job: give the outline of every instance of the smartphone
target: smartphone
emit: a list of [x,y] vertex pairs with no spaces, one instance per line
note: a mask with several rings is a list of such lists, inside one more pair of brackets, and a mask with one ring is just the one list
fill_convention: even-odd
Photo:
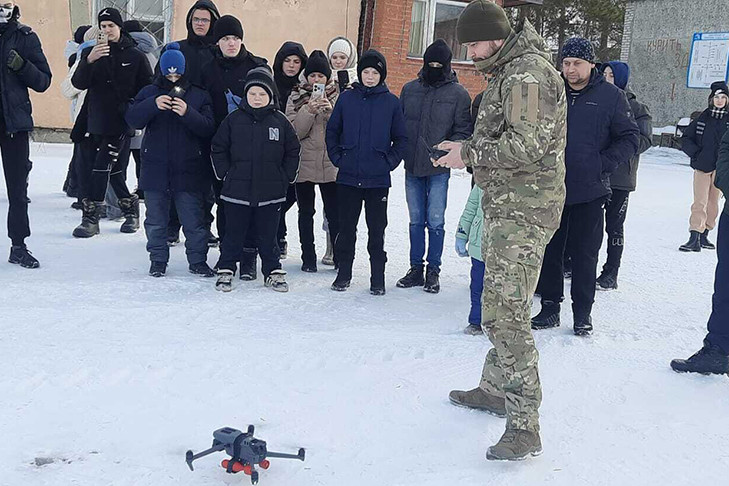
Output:
[[350,83],[349,72],[346,70],[341,70],[337,73],[339,88],[340,86],[340,91],[346,90]]
[[179,86],[174,86],[176,87],[172,88],[168,95],[172,98],[180,97],[180,98],[184,96],[186,92],[183,88]]
[[100,44],[107,44],[108,42],[108,38],[107,34],[103,31],[100,30],[97,37],[97,43]]
[[325,85],[320,83],[317,83],[313,85],[312,100],[320,99],[324,97]]
[[438,146],[430,146],[423,137],[420,137],[420,143],[422,147],[426,149],[429,155],[430,159],[437,160],[442,157],[448,154],[448,151],[441,150],[436,147]]

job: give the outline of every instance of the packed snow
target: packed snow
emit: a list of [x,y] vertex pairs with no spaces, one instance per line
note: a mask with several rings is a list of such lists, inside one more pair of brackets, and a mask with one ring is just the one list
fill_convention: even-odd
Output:
[[[30,190],[33,236],[27,243],[43,266],[37,271],[0,263],[0,314],[3,323],[0,344],[0,486],[173,485],[201,486],[250,484],[248,476],[228,475],[219,465],[224,453],[198,460],[192,473],[183,460],[187,449],[197,452],[211,446],[213,430],[227,425],[242,429],[252,423],[271,450],[285,452],[307,448],[306,462],[276,460],[260,475],[262,485],[533,485],[643,485],[722,484],[729,464],[729,379],[725,376],[679,376],[667,366],[672,358],[689,356],[701,346],[709,311],[716,252],[684,254],[676,250],[686,239],[693,176],[684,155],[672,149],[652,149],[642,157],[638,191],[631,197],[619,291],[598,294],[593,316],[596,331],[590,339],[572,336],[569,305],[562,306],[563,327],[536,333],[544,393],[542,424],[543,456],[520,463],[487,463],[484,451],[503,434],[504,420],[449,405],[447,395],[452,388],[476,387],[489,340],[462,334],[469,308],[469,260],[458,258],[452,248],[457,222],[470,190],[470,179],[464,171],[452,174],[441,294],[432,296],[419,289],[397,289],[394,284],[408,268],[408,220],[402,167],[394,173],[386,240],[388,293],[384,298],[369,295],[364,221],[360,227],[353,288],[341,294],[328,289],[336,273],[321,266],[318,274],[301,273],[295,209],[288,214],[290,257],[283,262],[292,291],[279,295],[257,282],[238,282],[230,295],[214,291],[214,280],[189,275],[182,245],[174,248],[166,278],[150,278],[143,230],[132,236],[119,233],[120,222],[103,221],[101,236],[77,241],[70,234],[81,218],[60,190],[71,153],[69,145],[33,144]],[[317,231],[318,250],[323,253],[324,232]],[[214,265],[219,251],[211,249],[208,262]],[[7,200],[1,197],[0,214],[6,215]]]

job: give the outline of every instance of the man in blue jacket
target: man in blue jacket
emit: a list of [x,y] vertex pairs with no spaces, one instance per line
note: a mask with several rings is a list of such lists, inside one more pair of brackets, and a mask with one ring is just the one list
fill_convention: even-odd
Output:
[[[400,288],[423,287],[426,292],[437,294],[440,290],[439,277],[445,232],[444,228],[450,170],[446,167],[436,167],[432,164],[429,149],[445,140],[458,141],[467,139],[472,133],[470,109],[471,101],[467,90],[460,84],[451,66],[452,50],[442,39],[438,39],[425,50],[423,67],[416,79],[406,84],[400,95],[408,131],[408,150],[405,158],[406,178],[406,192],[410,221],[409,231],[410,239],[410,269],[405,276],[396,283]],[[423,261],[426,253],[425,228],[428,228],[427,273]]]
[[12,243],[9,259],[9,263],[18,264],[25,268],[39,268],[39,263],[28,250],[24,240],[31,235],[28,213],[27,184],[31,163],[29,157],[29,132],[33,130],[34,125],[31,115],[31,105],[28,88],[38,92],[45,92],[51,84],[51,71],[43,52],[39,38],[29,27],[19,23],[20,9],[13,1],[0,1],[0,49],[2,64],[0,69],[0,148],[9,204],[8,219],[8,233]]
[[639,148],[639,129],[634,119],[625,93],[617,87],[607,82],[595,68],[595,55],[593,45],[584,38],[571,38],[565,44],[562,51],[562,71],[566,86],[568,106],[568,120],[566,156],[566,183],[567,191],[565,207],[559,228],[546,248],[539,285],[542,301],[542,311],[531,320],[534,330],[560,326],[560,304],[564,297],[563,257],[566,248],[572,259],[573,270],[571,291],[575,335],[589,335],[593,329],[591,315],[595,292],[598,256],[601,245],[604,222],[604,206],[611,193],[610,176],[621,163],[628,163]]
[[371,270],[370,289],[371,295],[385,295],[385,266],[387,259],[384,249],[384,235],[387,224],[387,206],[389,190],[391,183],[390,172],[398,166],[404,157],[408,141],[406,124],[398,97],[390,92],[386,84],[387,68],[385,57],[374,49],[364,53],[358,64],[358,78],[362,81],[353,84],[353,89],[342,92],[327,126],[326,141],[329,157],[333,164],[339,168],[337,179],[338,189],[337,196],[340,209],[340,231],[336,242],[335,253],[339,266],[338,274],[331,290],[344,291],[350,286],[355,249],[357,224],[364,204],[368,229],[368,248]]

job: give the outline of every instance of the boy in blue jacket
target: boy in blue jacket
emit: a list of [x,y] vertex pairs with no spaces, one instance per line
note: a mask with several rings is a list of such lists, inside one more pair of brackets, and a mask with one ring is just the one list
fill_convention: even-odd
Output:
[[206,147],[215,128],[211,98],[205,90],[189,83],[185,75],[186,61],[177,43],[168,45],[159,62],[161,72],[154,82],[141,90],[129,107],[126,116],[127,124],[136,129],[146,128],[141,151],[142,160],[139,187],[145,193],[146,217],[144,224],[147,237],[147,248],[151,259],[150,276],[161,277],[165,275],[169,256],[167,237],[171,201],[176,206],[186,239],[185,244],[190,273],[206,277],[214,277],[214,273],[207,263],[208,241],[209,234],[204,221],[205,194],[211,183],[209,175],[210,161]]
[[335,253],[339,267],[337,277],[332,286],[332,290],[344,291],[350,286],[355,249],[357,224],[364,204],[368,231],[368,248],[371,270],[370,292],[374,295],[385,295],[385,265],[387,260],[384,248],[384,235],[387,224],[387,201],[391,183],[390,172],[400,164],[407,149],[407,128],[399,99],[391,93],[385,83],[387,69],[385,57],[374,49],[364,53],[358,64],[358,76],[361,81],[353,84],[353,89],[342,92],[327,126],[326,143],[330,160],[339,169],[337,179],[337,194],[340,211],[340,230],[335,246]]

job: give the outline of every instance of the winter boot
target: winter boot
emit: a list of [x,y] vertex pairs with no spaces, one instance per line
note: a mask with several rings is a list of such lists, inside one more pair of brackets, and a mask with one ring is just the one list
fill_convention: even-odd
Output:
[[617,268],[613,269],[613,268],[604,267],[601,275],[597,278],[596,282],[597,286],[596,288],[600,290],[616,290],[618,287],[617,280],[618,270]]
[[579,315],[580,314],[575,314],[573,330],[576,336],[588,336],[592,334],[593,328],[591,317],[589,314]]
[[488,393],[479,387],[468,391],[454,390],[450,392],[449,397],[450,402],[457,406],[481,410],[501,418],[506,417],[506,411],[505,398],[501,397],[497,397]]
[[219,238],[214,235],[210,232],[208,240],[208,244],[207,242],[209,248],[218,248],[220,244]]
[[507,461],[514,461],[523,460],[530,456],[539,456],[542,452],[542,444],[538,433],[530,431],[513,429],[507,429],[497,444],[488,448],[486,456],[488,460]]
[[321,261],[322,264],[326,266],[335,266],[334,257],[334,250],[329,233],[327,233],[327,239],[326,237],[327,244],[326,251]]
[[286,277],[287,273],[281,269],[276,269],[278,270],[273,270],[265,280],[265,286],[272,288],[272,290],[279,292],[288,292],[289,288],[286,281]]
[[481,325],[479,324],[470,324],[465,328],[464,329],[464,334],[475,336],[478,335],[483,335],[483,330]]
[[316,260],[312,261],[314,262],[304,262],[301,267],[301,270],[306,273],[316,273],[318,270],[316,262]]
[[716,250],[716,246],[708,240],[708,238],[709,230],[707,229],[701,234],[699,239],[700,241],[700,245],[702,249],[712,250]]
[[717,346],[705,343],[703,347],[696,353],[687,359],[676,359],[671,361],[670,365],[673,370],[681,373],[688,372],[706,374],[729,374],[729,355]]
[[218,270],[218,278],[215,286],[216,290],[224,292],[228,292],[232,291],[232,282],[234,273],[230,270]]
[[169,247],[173,247],[180,243],[180,235],[179,230],[176,231],[168,229],[167,242],[167,243]]
[[346,291],[350,287],[352,276],[352,264],[351,262],[345,265],[343,263],[339,268],[337,276],[331,287],[332,291],[342,292]]
[[158,278],[165,276],[167,267],[167,263],[163,262],[156,262],[152,261],[150,266],[149,275],[153,277]]
[[282,239],[283,240],[279,240],[278,245],[280,252],[280,259],[283,260],[287,259],[288,253],[288,245],[286,240]]
[[531,327],[535,330],[539,330],[552,328],[560,326],[560,310],[561,308],[560,303],[548,300],[544,300],[542,303],[542,308],[538,315],[531,319]]
[[95,202],[96,206],[96,210],[97,218],[100,219],[108,219],[108,210],[107,206],[104,201],[99,201],[101,202]]
[[139,197],[132,193],[131,197],[119,199],[119,205],[125,219],[125,220],[120,229],[120,232],[128,234],[135,233],[139,230],[140,225],[139,206]]
[[433,268],[428,265],[426,272],[424,286],[424,291],[429,293],[436,294],[440,292],[440,288],[439,275],[440,270],[437,268]]
[[12,264],[17,264],[24,268],[35,269],[40,267],[39,261],[34,257],[24,244],[19,246],[11,246],[11,249],[8,262]]
[[84,198],[83,202],[82,217],[82,221],[80,225],[74,229],[73,236],[77,238],[89,238],[100,233],[99,226],[98,205],[94,202]]
[[422,287],[425,285],[424,270],[424,265],[412,265],[408,272],[404,277],[397,281],[396,286],[400,288]]
[[240,272],[239,276],[240,280],[247,281],[253,281],[257,279],[257,252],[253,251],[244,250],[242,259],[240,263]]
[[688,241],[683,245],[679,247],[679,250],[683,252],[700,252],[702,248],[700,238],[702,235],[697,231],[692,230],[690,233],[690,237]]
[[215,272],[210,268],[206,262],[199,262],[201,263],[193,264],[189,264],[189,272],[192,274],[201,276],[206,278],[210,278],[216,276]]
[[370,283],[370,293],[375,296],[384,296],[386,292],[385,285],[385,270],[386,258],[382,261],[370,259],[371,274]]

